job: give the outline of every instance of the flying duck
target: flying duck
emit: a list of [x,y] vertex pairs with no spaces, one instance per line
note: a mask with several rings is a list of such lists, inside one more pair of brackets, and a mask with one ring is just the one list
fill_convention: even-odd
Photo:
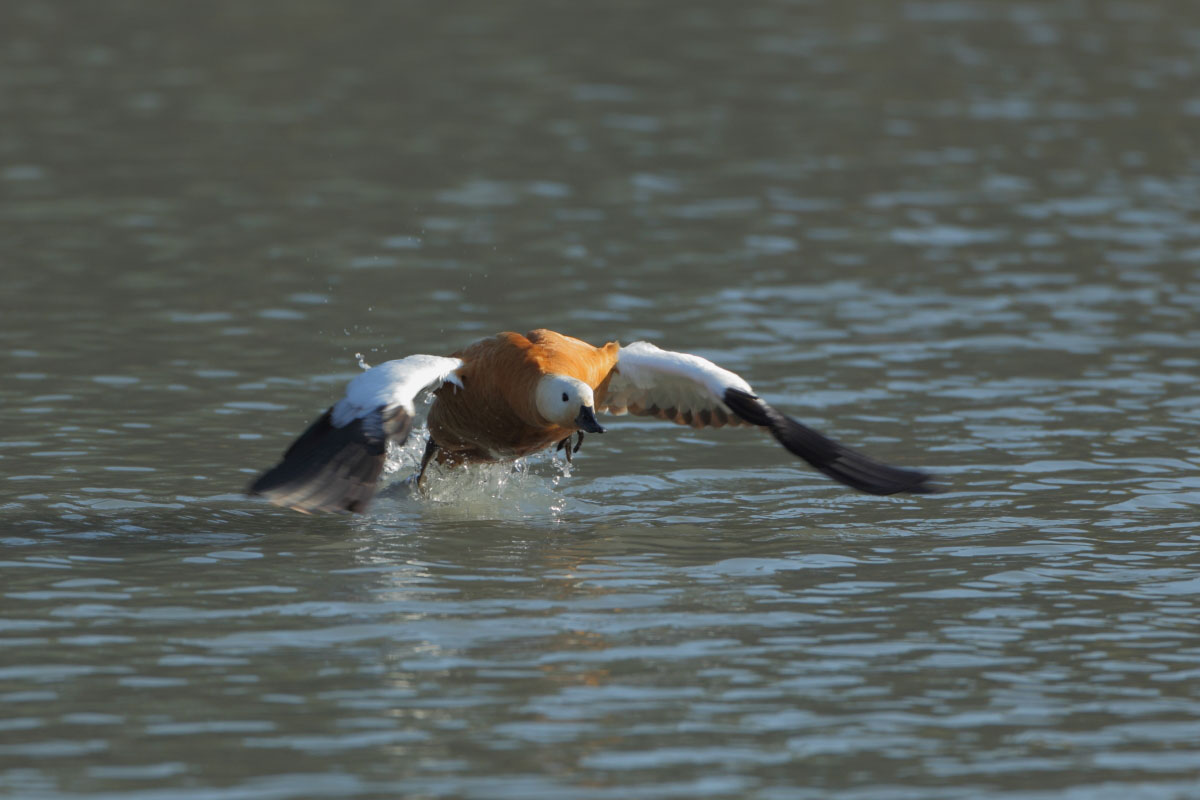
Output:
[[755,394],[745,379],[699,356],[663,350],[645,341],[626,345],[610,342],[601,347],[541,328],[523,335],[507,331],[476,342],[449,356],[413,355],[370,368],[349,382],[345,395],[322,415],[287,449],[280,463],[254,480],[247,492],[300,512],[364,512],[374,495],[385,461],[388,441],[404,444],[412,428],[417,395],[431,389],[435,398],[428,412],[429,437],[416,481],[419,490],[431,460],[448,465],[517,459],[556,445],[569,458],[581,447],[585,433],[605,433],[596,413],[648,415],[691,427],[756,426],[765,428],[785,448],[831,478],[856,489],[876,495],[934,492],[930,474],[886,465],[842,445],[774,409]]

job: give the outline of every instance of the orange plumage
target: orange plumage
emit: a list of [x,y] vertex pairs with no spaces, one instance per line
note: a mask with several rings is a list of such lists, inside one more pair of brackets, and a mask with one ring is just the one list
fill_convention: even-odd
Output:
[[477,342],[451,355],[464,361],[459,373],[464,388],[446,385],[437,390],[428,420],[431,436],[442,452],[438,454],[439,463],[455,463],[523,457],[551,446],[574,433],[575,429],[553,424],[539,414],[534,403],[535,388],[545,374],[560,374],[585,382],[596,394],[597,406],[617,359],[619,346],[615,341],[600,347],[541,328],[524,335],[507,331]]

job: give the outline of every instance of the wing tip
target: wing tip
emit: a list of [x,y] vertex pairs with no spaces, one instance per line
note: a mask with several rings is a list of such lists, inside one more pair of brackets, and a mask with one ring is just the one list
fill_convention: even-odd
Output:
[[896,467],[877,461],[839,443],[779,412],[753,394],[729,387],[724,394],[723,400],[736,416],[751,424],[766,427],[785,449],[804,460],[820,472],[848,486],[873,495],[886,496],[903,493],[918,494],[938,494],[945,490],[935,482],[935,476],[920,470]]
[[[318,512],[343,514],[362,513],[367,509],[375,492],[386,458],[386,436],[378,426],[360,418],[342,427],[332,425],[330,412],[326,410],[288,449],[279,463],[253,480],[245,490],[249,497],[261,497],[276,505],[307,514]],[[403,419],[389,418],[382,426],[406,436],[412,422],[408,414],[399,414]]]
[[898,494],[908,494],[931,495],[943,493],[945,488],[937,484],[933,475],[922,471],[893,467],[867,459],[878,470],[886,470],[886,477],[878,478],[872,481],[852,483],[838,475],[821,470],[837,480],[867,493],[879,496],[890,496]]

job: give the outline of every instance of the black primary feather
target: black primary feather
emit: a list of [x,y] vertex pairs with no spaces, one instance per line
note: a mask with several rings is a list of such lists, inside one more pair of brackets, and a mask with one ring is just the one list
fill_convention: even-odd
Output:
[[341,513],[365,511],[373,496],[386,460],[387,441],[392,438],[403,444],[412,428],[412,417],[399,407],[386,417],[382,408],[339,428],[331,423],[332,408],[314,422],[286,451],[280,463],[256,479],[247,489],[249,495],[263,497],[278,505],[307,513],[318,511]]
[[730,387],[725,391],[724,402],[736,414],[749,423],[764,427],[790,452],[799,457],[824,474],[850,487],[875,495],[889,495],[903,492],[929,494],[937,491],[929,474],[920,471],[893,467],[874,460],[827,437],[776,410],[756,396]]

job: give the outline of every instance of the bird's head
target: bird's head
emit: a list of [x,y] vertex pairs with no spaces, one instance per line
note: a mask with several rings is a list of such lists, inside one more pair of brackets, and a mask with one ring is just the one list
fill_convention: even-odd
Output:
[[602,433],[606,430],[596,421],[593,390],[585,383],[577,379],[562,375],[550,374],[541,378],[538,384],[536,395],[536,406],[539,414],[549,422],[562,427],[577,429],[591,433]]

